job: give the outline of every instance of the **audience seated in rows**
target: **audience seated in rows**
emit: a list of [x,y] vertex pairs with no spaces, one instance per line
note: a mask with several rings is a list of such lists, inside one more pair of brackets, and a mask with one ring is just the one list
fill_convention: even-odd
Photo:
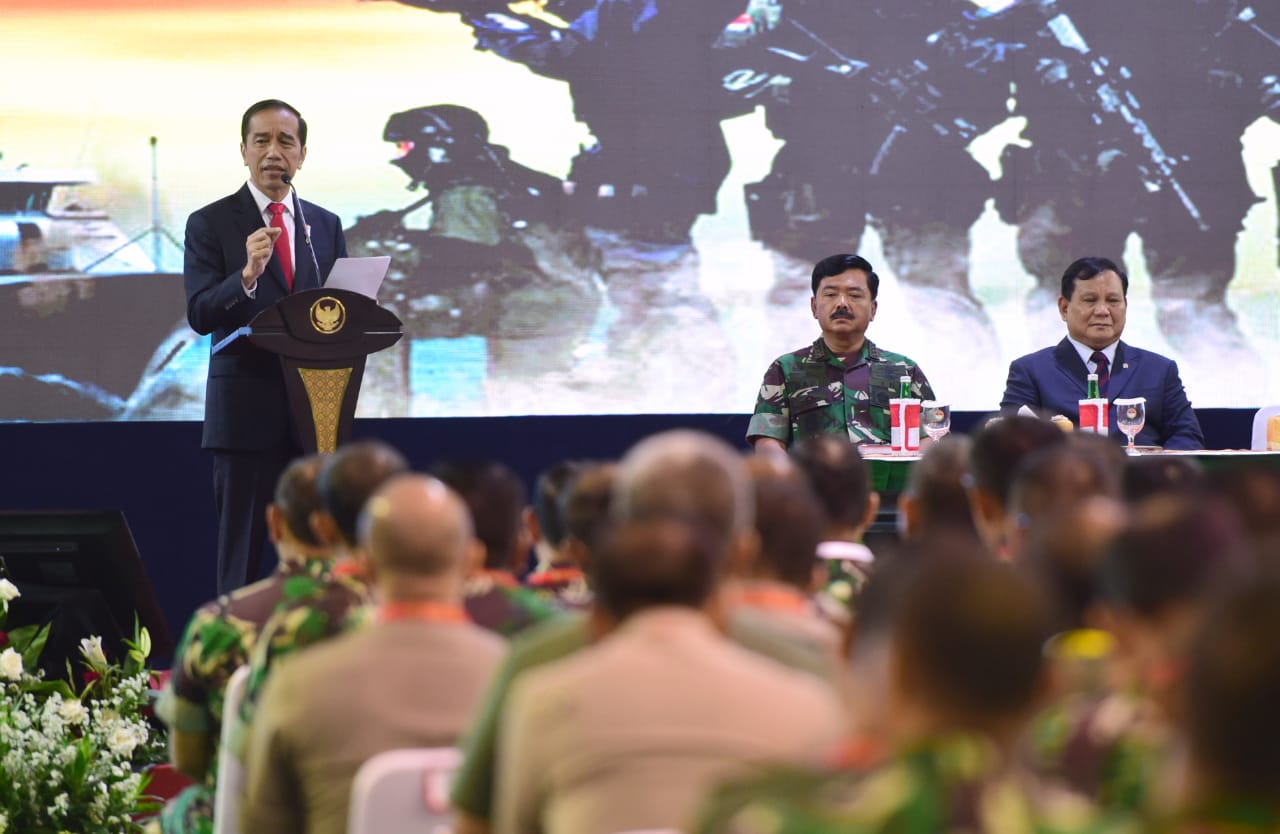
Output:
[[407,462],[398,451],[377,441],[363,441],[343,447],[323,461],[317,483],[322,508],[314,523],[318,536],[335,554],[334,569],[320,575],[290,582],[285,595],[264,626],[250,656],[250,670],[244,699],[231,736],[231,752],[243,761],[248,731],[254,720],[259,701],[272,669],[280,660],[308,646],[333,637],[362,623],[371,595],[363,572],[357,540],[357,522],[367,500],[388,479],[407,470]]
[[249,739],[241,830],[247,832],[342,834],[346,829],[351,786],[359,766],[376,753],[401,747],[435,747],[455,745],[506,648],[503,639],[469,621],[462,605],[462,588],[468,560],[474,555],[473,533],[467,508],[458,496],[434,478],[407,474],[394,477],[373,493],[362,515],[360,539],[378,601],[371,624],[288,657],[269,677]]
[[190,620],[175,654],[174,669],[157,705],[157,712],[168,728],[172,765],[196,782],[168,803],[161,817],[162,831],[172,834],[208,830],[213,821],[213,804],[225,690],[233,671],[246,664],[260,630],[286,595],[286,584],[299,577],[317,579],[333,567],[333,549],[324,545],[313,526],[322,510],[317,484],[322,458],[309,456],[293,461],[282,473],[266,511],[267,533],[279,557],[275,571],[268,577],[200,606]]
[[[823,438],[785,455],[742,456],[707,435],[677,431],[642,441],[619,464],[575,462],[544,472],[530,512],[519,479],[499,464],[436,464],[465,494],[455,497],[432,479],[403,475],[404,460],[384,446],[347,447],[322,464],[301,462],[277,493],[280,548],[339,560],[276,601],[251,653],[256,627],[244,628],[232,649],[268,657],[251,742],[247,830],[341,831],[351,776],[364,758],[386,747],[460,744],[464,758],[451,792],[459,833],[579,831],[868,832],[1146,830],[1176,834],[1274,831],[1280,816],[1280,727],[1273,718],[1280,659],[1275,650],[1280,477],[1266,469],[1207,470],[1178,458],[1126,457],[1117,446],[1031,418],[1009,417],[927,447],[900,500],[901,542],[860,541],[877,509],[867,466],[844,437]],[[459,518],[473,525],[477,538],[454,552],[457,572],[415,589],[457,587],[462,575],[502,600],[527,592],[542,613],[504,611],[486,632],[464,622],[399,622],[389,576],[409,583],[414,571],[378,569],[399,544],[456,541]],[[185,716],[171,736],[176,759],[200,772],[211,722],[225,669],[210,656],[179,672],[162,713]],[[435,653],[446,626],[494,649],[484,671],[448,671],[483,650]],[[362,511],[376,589],[369,590],[352,532]],[[485,612],[429,595],[425,607],[474,620]],[[436,629],[397,644],[387,630],[410,625]],[[397,508],[401,523],[375,535],[379,513]],[[544,562],[518,582],[535,538]],[[569,569],[577,576],[573,600],[554,579]],[[306,632],[268,651],[267,634]],[[324,604],[359,588],[339,615]],[[495,629],[515,635],[505,658]],[[318,483],[308,512],[306,466]],[[843,606],[829,605],[844,582]]]

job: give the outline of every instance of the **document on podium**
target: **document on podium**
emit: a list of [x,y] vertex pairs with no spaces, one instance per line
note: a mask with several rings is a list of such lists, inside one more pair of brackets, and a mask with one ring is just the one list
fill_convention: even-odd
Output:
[[379,288],[389,268],[390,256],[374,256],[370,257],[353,257],[341,258],[336,261],[324,285],[327,288],[344,289],[362,294],[376,301]]

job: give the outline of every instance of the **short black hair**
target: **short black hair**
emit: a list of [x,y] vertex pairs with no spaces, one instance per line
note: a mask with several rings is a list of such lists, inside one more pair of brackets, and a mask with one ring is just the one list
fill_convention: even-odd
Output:
[[441,461],[431,468],[430,473],[458,493],[466,504],[471,514],[476,537],[485,547],[485,566],[491,569],[512,570],[515,546],[520,534],[521,516],[526,503],[527,493],[524,483],[514,471],[502,463],[486,460]]
[[810,589],[817,560],[817,549],[824,536],[827,518],[807,479],[794,469],[790,475],[767,471],[753,471],[756,503],[756,528],[760,539],[759,566],[768,577],[792,586],[807,593]]
[[369,497],[384,483],[392,477],[408,470],[407,460],[395,449],[383,442],[368,440],[347,444],[326,458],[321,468],[318,480],[318,489],[324,509],[334,520],[342,536],[348,544],[356,543],[358,536],[358,521],[362,510]]
[[586,464],[576,475],[561,495],[560,508],[565,528],[565,539],[575,539],[585,545],[590,553],[599,546],[602,535],[608,530],[612,520],[610,514],[618,468],[616,463]]
[[966,558],[925,560],[903,591],[893,616],[893,641],[911,683],[928,704],[979,722],[990,718],[1015,716],[1033,706],[1040,681],[1044,643],[1053,632],[1049,609],[1043,590],[1012,566],[976,555]]
[[828,256],[817,262],[812,272],[812,292],[815,297],[822,279],[839,275],[851,269],[856,269],[867,273],[867,285],[873,300],[878,296],[879,277],[868,260],[858,255],[845,253]]
[[804,439],[790,449],[791,460],[806,476],[813,491],[826,513],[830,523],[851,527],[860,526],[866,517],[872,489],[870,469],[861,456],[856,445],[843,435],[833,434],[821,434]]
[[973,486],[984,491],[999,501],[1002,507],[1008,507],[1014,474],[1021,461],[1036,450],[1068,441],[1066,436],[1054,423],[1034,417],[1018,415],[990,420],[974,437],[970,453],[969,468]]
[[557,548],[562,544],[567,534],[562,507],[563,497],[570,485],[584,469],[586,465],[583,461],[566,460],[555,463],[541,472],[535,481],[532,506],[543,539]]
[[1167,494],[1151,498],[1135,509],[1131,523],[1112,542],[1102,557],[1099,576],[1101,597],[1147,620],[1154,620],[1176,605],[1202,602],[1217,588],[1236,577],[1249,574],[1253,559],[1246,548],[1245,534],[1234,511],[1222,501],[1204,497]]
[[291,105],[279,99],[265,99],[252,104],[243,114],[241,124],[241,137],[242,143],[247,143],[248,134],[250,121],[255,114],[268,110],[284,110],[289,112],[297,118],[298,124],[298,139],[301,146],[305,147],[307,139],[307,123],[298,110]]
[[918,502],[924,528],[933,530],[953,528],[975,534],[975,526],[969,501],[964,487],[972,441],[967,435],[948,434],[938,442],[929,445],[922,454],[920,459],[909,471],[904,493]]
[[1126,272],[1110,259],[1099,257],[1085,257],[1076,260],[1065,270],[1061,279],[1061,296],[1067,299],[1071,299],[1077,282],[1092,279],[1104,272],[1109,271],[1115,272],[1121,280],[1123,291],[1126,298],[1129,285],[1129,279]]
[[310,525],[310,518],[313,513],[323,509],[318,488],[318,478],[323,458],[319,455],[309,455],[294,460],[287,466],[278,479],[273,498],[273,502],[283,517],[285,524],[294,537],[305,544],[317,547],[320,543]]

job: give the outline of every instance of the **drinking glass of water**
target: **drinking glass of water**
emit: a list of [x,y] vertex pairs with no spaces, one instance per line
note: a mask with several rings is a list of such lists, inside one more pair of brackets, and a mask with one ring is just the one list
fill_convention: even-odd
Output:
[[934,443],[947,434],[950,428],[950,404],[932,400],[927,400],[921,403],[921,426]]
[[1141,432],[1145,424],[1145,397],[1138,397],[1134,398],[1119,398],[1114,401],[1116,412],[1116,425],[1128,438],[1127,453],[1131,454],[1137,454],[1134,443],[1136,435]]

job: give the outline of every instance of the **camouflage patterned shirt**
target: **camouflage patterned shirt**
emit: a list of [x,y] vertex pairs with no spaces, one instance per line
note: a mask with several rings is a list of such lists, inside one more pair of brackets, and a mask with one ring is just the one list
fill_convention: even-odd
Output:
[[777,358],[766,371],[747,433],[749,443],[760,437],[769,437],[790,445],[813,435],[844,432],[852,442],[888,443],[890,438],[889,400],[897,395],[900,376],[910,376],[912,397],[933,399],[933,391],[921,369],[908,357],[882,350],[867,339],[857,359],[848,363],[833,353],[820,336],[812,345]]
[[1007,767],[993,746],[978,736],[957,734],[932,741],[870,770],[851,769],[817,772],[778,769],[754,780],[722,787],[713,797],[693,831],[705,834],[864,834],[887,832],[895,834],[941,834],[945,832],[1029,834],[1044,832],[1129,831],[1126,820],[1103,818],[1090,803],[1077,795],[1039,782],[1026,771]]
[[561,615],[564,611],[535,591],[521,586],[511,573],[504,571],[486,569],[470,576],[465,580],[463,590],[465,610],[473,622],[504,637],[510,638],[539,622]]
[[208,736],[215,748],[204,781],[187,789],[164,809],[160,828],[168,834],[212,831],[213,797],[217,767],[217,746],[222,722],[225,691],[230,676],[238,667],[247,664],[258,634],[284,596],[285,584],[298,577],[317,579],[332,567],[332,560],[320,558],[282,558],[275,572],[264,580],[236,590],[200,607],[191,617],[174,657],[173,673],[156,706],[157,715],[172,729]]
[[270,671],[283,658],[310,645],[333,637],[367,623],[371,601],[369,589],[364,579],[341,567],[317,577],[307,576],[293,577],[284,584],[283,598],[261,631],[251,654],[245,694],[230,741],[232,751],[242,759],[247,745],[247,736]]

